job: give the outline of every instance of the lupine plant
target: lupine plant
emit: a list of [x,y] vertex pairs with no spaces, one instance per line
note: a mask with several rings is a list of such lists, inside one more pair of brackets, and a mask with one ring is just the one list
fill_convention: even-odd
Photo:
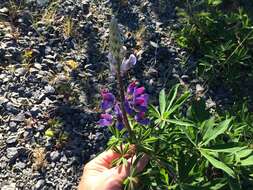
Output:
[[[101,117],[97,124],[103,127],[108,127],[112,134],[112,136],[108,143],[108,147],[114,150],[121,155],[120,159],[114,161],[112,165],[126,164],[129,160],[129,154],[131,158],[131,170],[130,175],[124,182],[124,189],[128,190],[137,189],[153,190],[176,189],[225,189],[253,189],[253,158],[252,139],[248,141],[242,140],[251,138],[253,133],[251,124],[243,123],[239,119],[228,114],[224,116],[219,116],[211,115],[206,108],[204,100],[195,98],[190,94],[188,90],[179,85],[174,86],[167,95],[166,90],[162,90],[159,95],[158,106],[148,105],[148,99],[149,97],[144,88],[139,86],[137,81],[132,81],[126,88],[123,82],[129,69],[135,65],[137,61],[136,57],[132,54],[126,58],[126,50],[123,45],[120,31],[116,19],[112,18],[110,29],[110,47],[108,57],[111,74],[117,78],[118,91],[114,94],[107,89],[103,89],[101,93],[102,101],[100,106],[102,111]],[[143,172],[137,174],[137,166],[142,157],[148,155],[150,161]]]

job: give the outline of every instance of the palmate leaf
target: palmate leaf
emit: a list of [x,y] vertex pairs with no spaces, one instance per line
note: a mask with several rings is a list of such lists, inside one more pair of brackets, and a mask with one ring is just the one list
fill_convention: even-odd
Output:
[[214,167],[222,170],[232,177],[235,177],[235,174],[233,170],[224,163],[220,161],[208,154],[206,150],[200,149],[200,152],[202,155],[203,156],[211,163]]
[[210,141],[214,139],[219,135],[223,133],[227,130],[230,125],[230,123],[232,120],[232,118],[228,119],[227,119],[219,124],[218,126],[210,125],[208,127],[203,137],[203,141],[201,142],[200,146],[207,145]]

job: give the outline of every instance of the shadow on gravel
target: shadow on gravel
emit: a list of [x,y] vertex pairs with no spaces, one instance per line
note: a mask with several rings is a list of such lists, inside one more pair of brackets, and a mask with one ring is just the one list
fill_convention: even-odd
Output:
[[124,6],[120,6],[119,3],[115,3],[113,0],[112,5],[112,10],[115,16],[116,14],[117,16],[118,22],[125,26],[126,26],[131,30],[137,30],[139,26],[138,14],[137,12],[133,12],[130,6],[128,5]]
[[60,105],[50,114],[50,118],[54,118],[57,117],[62,122],[62,126],[60,129],[62,133],[66,133],[68,137],[66,141],[61,143],[57,146],[56,142],[56,147],[60,149],[64,152],[66,156],[74,158],[73,162],[77,162],[74,164],[80,165],[80,166],[87,162],[92,156],[102,150],[107,141],[106,135],[102,128],[96,127],[95,121],[98,119],[97,114],[90,112],[80,108],[75,108],[70,105],[64,104],[65,105]]
[[159,20],[161,22],[165,24],[166,23],[175,15],[175,9],[173,1],[169,0],[149,0],[149,2],[153,5],[151,6],[152,10],[155,14]]

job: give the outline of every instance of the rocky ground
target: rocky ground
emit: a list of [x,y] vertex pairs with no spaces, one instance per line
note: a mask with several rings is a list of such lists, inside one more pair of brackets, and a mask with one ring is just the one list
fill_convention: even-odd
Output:
[[[122,1],[122,6],[111,0],[26,0],[14,1],[0,0],[0,144],[0,186],[2,190],[27,189],[76,189],[82,170],[83,165],[96,154],[104,149],[110,133],[106,130],[95,125],[98,118],[99,92],[101,88],[107,87],[113,89],[115,86],[108,70],[107,54],[108,26],[112,14],[116,14],[125,36],[125,44],[130,52],[134,52],[138,57],[138,63],[129,77],[138,79],[146,88],[148,93],[153,94],[153,99],[162,87],[169,87],[179,81],[187,85],[190,81],[194,88],[199,81],[192,78],[187,74],[191,73],[191,67],[183,70],[180,66],[185,53],[175,46],[171,37],[171,27],[176,27],[174,5],[168,1],[166,5],[161,5],[155,0],[134,0]],[[203,91],[201,86],[197,85],[197,90]],[[189,60],[191,66],[194,67],[194,61]]]

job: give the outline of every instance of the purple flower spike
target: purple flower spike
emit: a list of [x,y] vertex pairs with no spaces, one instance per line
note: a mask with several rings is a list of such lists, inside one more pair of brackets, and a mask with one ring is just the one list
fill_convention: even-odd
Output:
[[123,74],[127,72],[130,68],[136,64],[137,60],[138,59],[134,56],[136,55],[131,54],[127,60],[126,61],[125,57],[122,63],[120,68],[121,72],[121,74]]
[[137,122],[143,125],[148,125],[150,121],[148,120],[150,119],[145,118],[145,113],[144,112],[140,112],[136,114],[135,119]]
[[111,93],[110,93],[105,90],[101,92],[101,94],[103,99],[101,105],[102,110],[104,110],[104,111],[108,109],[112,108],[115,102],[115,96]]
[[101,119],[99,121],[99,125],[102,126],[108,126],[112,125],[113,121],[113,119],[112,115],[108,114],[101,114]]

